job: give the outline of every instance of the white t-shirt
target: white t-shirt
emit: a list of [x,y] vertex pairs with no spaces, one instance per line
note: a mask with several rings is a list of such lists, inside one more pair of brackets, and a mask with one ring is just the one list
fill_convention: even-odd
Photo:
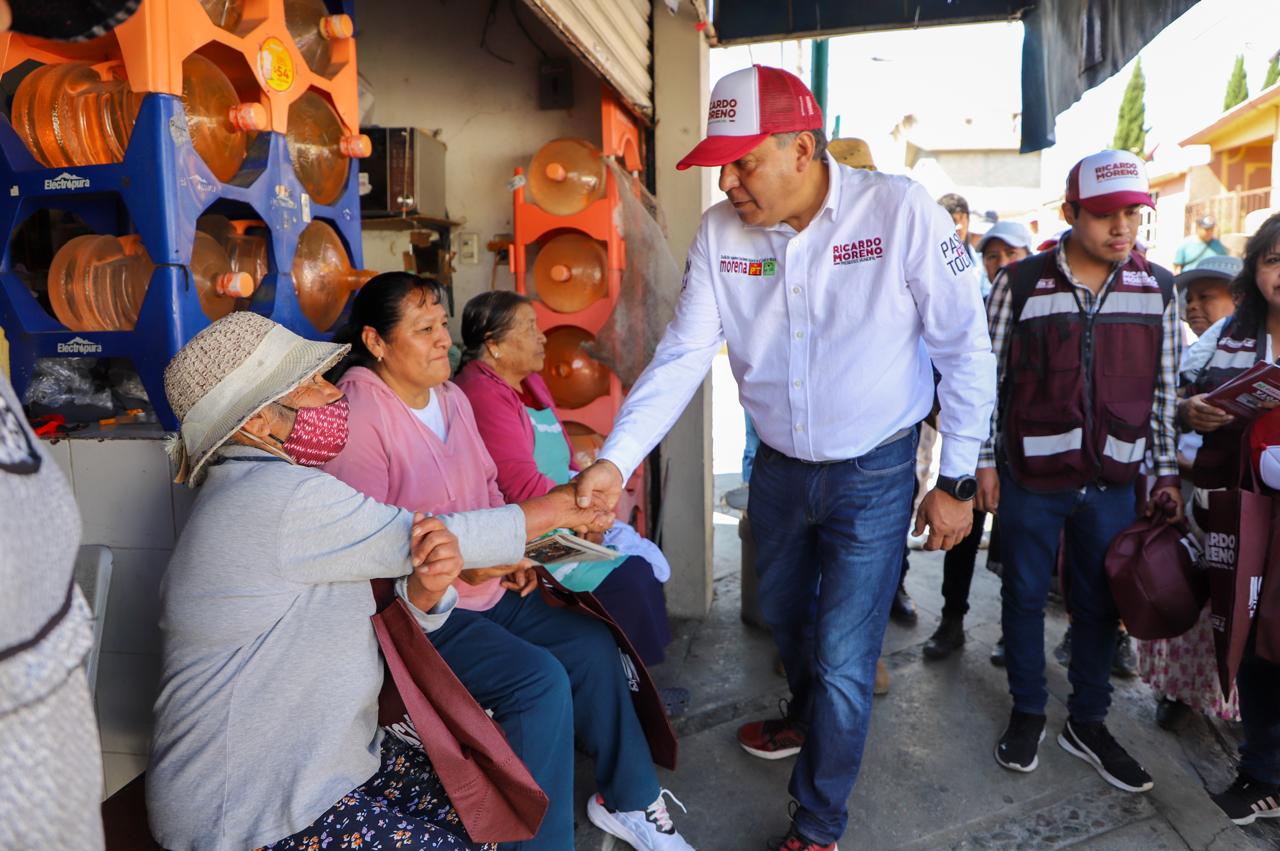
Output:
[[443,407],[440,402],[439,394],[433,390],[430,394],[428,403],[425,407],[420,409],[410,408],[414,415],[443,442],[448,440],[448,428]]

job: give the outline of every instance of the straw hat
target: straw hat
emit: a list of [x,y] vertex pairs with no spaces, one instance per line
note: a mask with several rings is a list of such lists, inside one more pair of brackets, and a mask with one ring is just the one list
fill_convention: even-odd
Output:
[[285,396],[317,372],[328,369],[346,354],[350,346],[306,340],[264,316],[242,310],[219,319],[193,337],[173,358],[164,373],[166,395],[181,424],[180,436],[168,447],[178,469],[175,481],[197,485],[210,458],[243,424],[266,405]]
[[863,139],[853,138],[839,138],[829,141],[828,150],[840,164],[852,167],[874,171],[877,170],[868,144]]

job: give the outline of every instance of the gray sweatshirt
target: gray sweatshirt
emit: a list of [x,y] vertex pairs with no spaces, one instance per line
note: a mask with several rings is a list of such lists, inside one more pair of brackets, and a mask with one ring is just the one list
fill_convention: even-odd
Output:
[[[230,447],[209,471],[162,583],[163,668],[146,790],[153,835],[167,849],[247,849],[274,842],[301,830],[378,770],[381,735],[376,718],[384,671],[370,619],[375,610],[368,579],[408,575],[411,513],[372,501],[330,475],[245,447]],[[523,514],[515,505],[441,517],[458,539],[468,568],[513,563],[522,558],[525,534]]]

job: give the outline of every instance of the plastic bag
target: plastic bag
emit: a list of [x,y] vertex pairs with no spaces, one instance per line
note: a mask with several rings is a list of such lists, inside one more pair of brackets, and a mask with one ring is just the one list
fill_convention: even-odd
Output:
[[26,404],[51,409],[81,408],[104,409],[109,412],[113,409],[112,393],[108,387],[96,379],[93,373],[97,365],[97,358],[46,358],[38,360],[24,398]]

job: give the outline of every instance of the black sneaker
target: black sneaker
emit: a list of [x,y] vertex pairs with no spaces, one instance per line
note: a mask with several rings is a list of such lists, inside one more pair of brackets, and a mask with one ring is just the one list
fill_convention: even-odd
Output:
[[1026,773],[1033,771],[1038,765],[1037,749],[1040,742],[1044,740],[1046,719],[1045,715],[1035,715],[1013,710],[1008,726],[996,746],[994,753],[997,763],[1006,769]]
[[922,651],[924,658],[932,660],[941,660],[946,658],[965,644],[965,635],[963,625],[963,618],[948,617],[944,616],[935,632],[924,645]]
[[1221,793],[1212,796],[1213,800],[1230,820],[1237,825],[1244,826],[1250,825],[1258,818],[1280,818],[1280,785],[1260,783],[1240,774],[1232,785]]
[[1113,655],[1112,674],[1123,679],[1131,679],[1137,676],[1138,670],[1138,661],[1132,640],[1127,631],[1121,630],[1118,635],[1115,650]]
[[1063,749],[1093,766],[1106,781],[1117,788],[1131,792],[1145,792],[1153,787],[1153,779],[1115,740],[1102,722],[1082,723],[1069,718],[1057,740]]

